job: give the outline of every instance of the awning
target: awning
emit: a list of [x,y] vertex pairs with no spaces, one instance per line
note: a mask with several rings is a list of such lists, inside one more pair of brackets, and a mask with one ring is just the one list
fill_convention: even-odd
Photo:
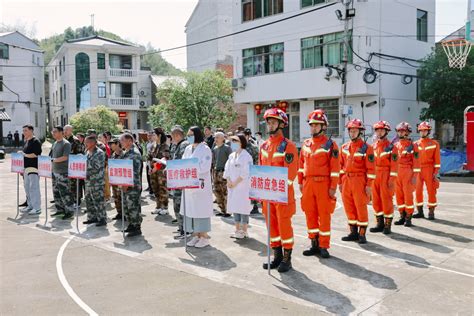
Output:
[[11,119],[7,112],[3,111],[0,111],[0,121],[11,121]]

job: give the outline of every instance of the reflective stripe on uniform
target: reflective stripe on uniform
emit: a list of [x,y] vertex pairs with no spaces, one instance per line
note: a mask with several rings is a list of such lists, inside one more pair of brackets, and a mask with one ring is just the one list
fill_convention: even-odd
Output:
[[310,234],[312,234],[319,233],[319,229],[309,229],[306,231]]
[[424,203],[422,202],[418,203],[415,204],[418,206],[423,206]]
[[294,242],[294,239],[292,238],[288,238],[290,239],[281,240],[282,244],[289,244]]
[[355,154],[354,152],[354,157],[363,157],[366,155],[361,153],[356,152]]
[[339,173],[337,172],[331,172],[330,176],[333,177],[339,177]]
[[305,169],[302,168],[298,169],[299,174],[300,173],[303,173],[305,171],[303,170]]
[[398,173],[396,172],[390,172],[390,176],[392,176],[397,177],[398,175]]
[[270,238],[270,241],[273,242],[277,242],[281,240],[281,238],[279,235],[278,237]]
[[384,218],[393,218],[393,214],[388,214],[390,215],[384,215]]
[[367,174],[367,177],[370,179],[376,179],[376,176],[372,174]]
[[348,155],[350,155],[350,152],[348,150],[342,149],[342,153]]
[[440,168],[440,164],[435,164],[434,167],[436,168]]
[[409,205],[411,206],[407,205],[406,208],[409,209],[414,209],[414,205]]
[[328,150],[323,149],[325,148],[319,148],[321,149],[317,149],[314,153],[315,154],[317,154],[321,152],[325,152],[326,153],[330,151]]
[[288,180],[288,185],[292,185],[293,183],[293,181],[292,180]]
[[389,155],[391,153],[389,152],[382,152],[380,155],[380,157],[382,157],[386,155]]
[[428,208],[429,207],[433,207],[437,206],[437,203],[427,203]]
[[352,225],[357,224],[357,220],[348,220],[349,225]]
[[413,172],[418,173],[416,172],[421,172],[421,169],[419,168],[415,168],[414,167]]
[[383,211],[379,212],[376,212],[374,211],[375,216],[379,216],[384,215]]
[[358,221],[357,224],[359,226],[368,226],[369,222],[362,222]]
[[262,156],[266,157],[267,159],[268,157],[268,152],[266,150],[262,149],[261,152]]
[[340,170],[340,174],[345,174],[345,171],[344,170]]
[[407,206],[403,204],[401,205],[396,206],[399,208],[404,208]]
[[434,149],[436,148],[436,145],[431,145],[433,146],[429,146],[425,147],[425,150]]
[[285,155],[285,153],[281,153],[275,152],[273,155],[273,157],[284,157]]
[[302,149],[307,152],[311,154],[312,153],[310,148],[306,146],[305,147],[304,145]]
[[331,232],[329,231],[326,232],[320,231],[320,236],[330,236],[331,234]]

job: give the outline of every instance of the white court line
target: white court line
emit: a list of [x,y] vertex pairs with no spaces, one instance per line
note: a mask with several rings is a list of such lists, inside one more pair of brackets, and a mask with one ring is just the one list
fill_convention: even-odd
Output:
[[56,260],[56,266],[58,277],[63,287],[69,295],[79,307],[83,309],[87,314],[97,316],[95,315],[99,315],[85,303],[81,299],[74,291],[69,284],[64,274],[62,266],[62,259],[64,251],[68,245],[72,240],[76,236],[70,236],[63,244],[59,250]]

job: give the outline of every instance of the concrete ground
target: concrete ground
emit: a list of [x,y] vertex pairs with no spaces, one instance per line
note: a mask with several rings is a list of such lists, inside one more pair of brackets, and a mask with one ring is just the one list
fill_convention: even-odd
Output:
[[[36,226],[45,222],[44,205],[41,216],[21,216],[16,220],[10,220],[16,216],[16,174],[10,173],[10,161],[8,156],[0,165],[0,311],[1,315],[52,314],[82,315],[87,314],[123,315],[180,314],[292,314],[389,314],[472,315],[474,311],[474,253],[473,249],[474,227],[474,185],[459,183],[441,183],[436,221],[414,220],[415,226],[410,228],[395,226],[390,236],[369,233],[367,245],[341,242],[340,238],[347,233],[346,220],[340,200],[333,217],[331,259],[305,258],[300,254],[308,244],[305,234],[305,218],[299,206],[293,221],[296,241],[293,258],[294,270],[284,275],[274,271],[270,277],[260,266],[266,259],[266,224],[261,216],[251,218],[250,239],[238,241],[229,238],[233,230],[232,220],[218,217],[212,218],[211,247],[204,249],[192,248],[186,253],[182,242],[172,239],[177,226],[171,225],[172,216],[151,216],[155,201],[143,195],[143,236],[123,240],[119,223],[109,222],[107,228],[82,225],[84,214],[80,218],[80,235],[76,231],[75,222],[48,218],[49,231]],[[51,183],[48,179],[48,200],[52,200]],[[115,211],[109,206],[108,217],[114,217]],[[24,201],[24,190],[20,188],[20,202]],[[41,183],[44,204],[44,178]],[[49,204],[49,210],[54,212],[54,205]]]

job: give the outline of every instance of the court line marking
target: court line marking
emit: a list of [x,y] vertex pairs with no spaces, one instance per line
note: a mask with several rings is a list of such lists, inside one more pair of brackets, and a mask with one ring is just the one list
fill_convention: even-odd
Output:
[[73,299],[75,303],[89,315],[97,316],[98,314],[90,307],[77,295],[69,284],[64,274],[62,266],[62,259],[65,249],[75,236],[70,236],[62,245],[58,252],[56,260],[56,268],[58,277],[61,284],[66,291],[69,296]]

